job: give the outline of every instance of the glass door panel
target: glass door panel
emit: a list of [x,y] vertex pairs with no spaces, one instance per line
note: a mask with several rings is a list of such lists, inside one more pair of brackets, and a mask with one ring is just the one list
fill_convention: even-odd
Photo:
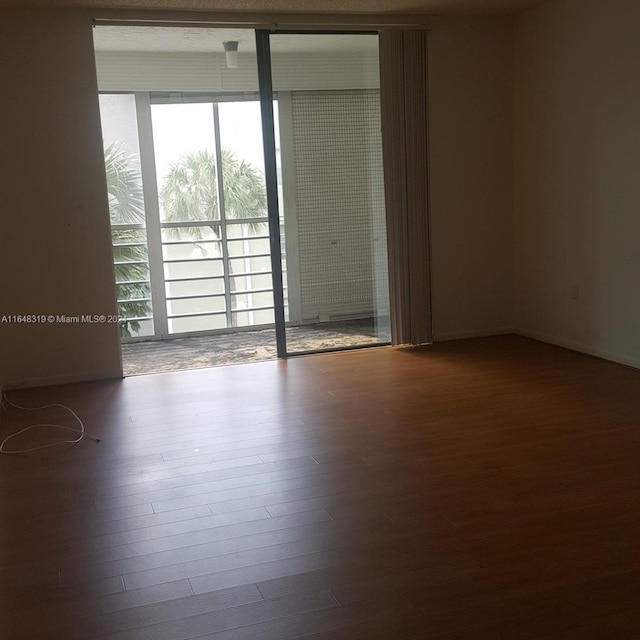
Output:
[[216,186],[215,149],[215,134],[211,103],[184,103],[175,104],[151,104],[154,149],[161,223],[219,220],[219,207]]
[[175,334],[227,328],[225,293],[212,293],[212,285],[216,280],[223,281],[223,273],[220,224],[220,212],[215,155],[215,130],[211,103],[180,103],[174,104],[151,104],[151,113],[161,232],[163,277],[165,285],[167,326],[169,334]]
[[249,99],[238,100],[224,94],[191,96],[187,94],[173,94],[173,104],[162,103],[166,96],[158,96],[151,107],[159,205],[168,330],[170,334],[266,325],[274,323],[274,305],[271,285],[264,282],[271,277],[270,250],[259,101]]
[[273,90],[278,96],[279,112],[277,119],[281,144],[281,164],[278,168],[281,215],[284,233],[282,241],[283,278],[289,301],[286,335],[287,353],[332,350],[390,342],[385,208],[383,178],[377,35],[361,34],[275,34],[269,36]]
[[243,327],[261,325],[272,325],[274,321],[274,303],[271,282],[270,248],[260,106],[258,100],[244,101],[222,101],[217,104],[219,123],[224,189],[224,204],[228,258],[230,299],[233,327]]

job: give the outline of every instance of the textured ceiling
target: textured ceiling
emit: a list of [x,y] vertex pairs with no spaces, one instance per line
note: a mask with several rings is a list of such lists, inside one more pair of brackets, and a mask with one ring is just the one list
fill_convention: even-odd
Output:
[[49,7],[121,8],[191,10],[233,12],[274,13],[332,13],[385,14],[421,13],[435,14],[468,13],[474,14],[514,13],[543,2],[544,0],[267,0],[78,0],[0,0],[0,6],[23,7]]

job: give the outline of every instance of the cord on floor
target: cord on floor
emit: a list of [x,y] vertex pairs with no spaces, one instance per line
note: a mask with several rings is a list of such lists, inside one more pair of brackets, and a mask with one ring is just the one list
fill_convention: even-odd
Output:
[[[17,432],[6,437],[0,444],[0,453],[8,455],[29,453],[35,451],[52,447],[64,444],[77,444],[84,438],[88,438],[96,442],[100,442],[100,439],[86,432],[85,427],[83,422],[73,410],[67,406],[59,403],[53,403],[36,407],[26,407],[16,404],[9,400],[5,392],[0,395],[0,411],[7,411],[9,406],[19,410],[28,411],[37,411],[55,407],[61,408],[71,413],[80,426],[80,429],[76,428],[52,423],[39,423],[27,426]],[[74,432],[80,435],[71,440],[67,439],[26,449],[7,450],[6,446],[9,441],[30,430],[43,427],[61,429]]]

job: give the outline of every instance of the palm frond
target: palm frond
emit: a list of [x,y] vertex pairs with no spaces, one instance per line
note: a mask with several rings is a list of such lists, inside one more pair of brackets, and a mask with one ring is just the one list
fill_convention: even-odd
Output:
[[[167,175],[160,190],[160,203],[163,222],[198,222],[218,219],[218,202],[216,184],[216,170],[214,158],[208,151],[198,151],[181,157],[178,161],[171,164]],[[202,229],[196,226],[185,229],[169,228],[166,233],[172,237],[198,240],[203,238]]]
[[113,143],[106,148],[104,152],[110,215],[112,224],[137,224],[145,222],[144,204],[141,174],[135,167],[135,156],[126,152],[119,143]]
[[[219,206],[217,190],[217,171],[214,154],[205,150],[200,150],[183,156],[176,162],[170,165],[169,170],[160,190],[160,199],[163,221],[174,222],[214,221],[219,219]],[[266,190],[263,173],[245,161],[240,161],[234,153],[227,149],[223,149],[221,158],[224,190],[225,215],[229,219],[237,219],[263,217],[267,215]],[[192,227],[188,229],[166,229],[169,236],[196,240],[204,238],[201,227]],[[265,228],[263,223],[251,223],[252,228],[259,230]],[[210,225],[211,230],[217,235],[217,225]]]
[[[219,238],[219,206],[217,188],[217,169],[214,155],[210,151],[200,150],[183,156],[171,164],[159,192],[162,222],[203,222],[212,221],[212,225],[183,228],[164,228],[168,237],[196,241],[205,239],[209,229]],[[146,242],[139,229],[114,229],[113,233],[116,282],[120,316],[126,319],[151,316],[151,306],[146,299],[150,297],[149,272]],[[104,149],[111,224],[144,224],[145,216],[141,174],[136,167],[136,158],[116,143]],[[227,149],[223,149],[221,158],[226,219],[237,220],[262,218],[267,216],[266,188],[263,173]],[[133,320],[121,323],[121,335],[128,336],[140,330],[140,322]],[[262,233],[266,226],[266,222],[248,222],[252,233]]]
[[[147,300],[150,296],[148,257],[144,233],[137,229],[116,229],[112,233],[114,264],[119,316],[126,319],[120,322],[121,337],[130,337],[141,330],[140,321],[125,318],[151,317],[152,307]],[[119,144],[115,143],[106,148],[104,152],[111,225],[126,224],[144,224],[145,217],[141,175],[136,167],[135,156],[126,152]]]

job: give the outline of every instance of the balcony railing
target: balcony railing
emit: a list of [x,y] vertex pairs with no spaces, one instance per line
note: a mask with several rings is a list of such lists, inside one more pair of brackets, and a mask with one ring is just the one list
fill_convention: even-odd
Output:
[[133,338],[157,334],[159,326],[165,326],[171,335],[269,325],[274,322],[274,309],[269,236],[266,232],[266,219],[247,220],[182,222],[160,222],[161,250],[154,266],[153,256],[149,256],[145,226],[141,224],[112,224],[114,258],[117,280],[119,313],[131,323],[138,323],[140,330],[131,332]]

